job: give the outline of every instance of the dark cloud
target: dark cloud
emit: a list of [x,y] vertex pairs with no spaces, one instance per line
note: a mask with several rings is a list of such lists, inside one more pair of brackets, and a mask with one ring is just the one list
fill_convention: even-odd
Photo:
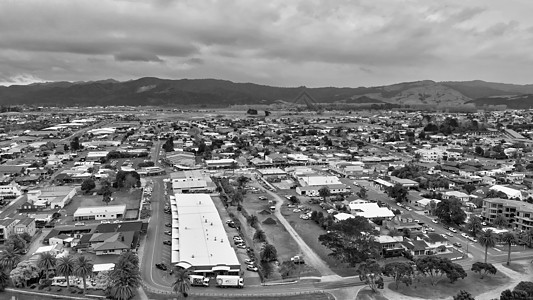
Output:
[[114,55],[114,59],[117,61],[128,61],[147,62],[162,62],[164,61],[157,56],[152,54],[146,53],[141,53],[125,52],[123,53],[119,53]]
[[469,79],[484,79],[489,73],[501,77],[501,81],[520,82],[533,77],[522,66],[533,64],[533,22],[529,16],[533,3],[526,1],[509,3],[496,0],[473,0],[466,2],[455,0],[432,1],[422,0],[391,1],[387,0],[352,0],[322,1],[318,0],[224,1],[197,0],[193,1],[167,0],[148,1],[120,0],[102,0],[97,3],[77,0],[27,1],[3,2],[0,13],[0,40],[0,82],[6,82],[11,78],[54,80],[93,80],[112,77],[121,80],[147,76],[174,78],[195,77],[209,77],[283,85],[343,85],[347,86],[372,85],[418,79],[455,80],[458,75]]

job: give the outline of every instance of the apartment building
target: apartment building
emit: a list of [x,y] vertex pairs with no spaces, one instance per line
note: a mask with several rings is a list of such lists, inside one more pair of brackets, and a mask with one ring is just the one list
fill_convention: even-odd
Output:
[[520,201],[497,198],[491,198],[489,199],[484,199],[483,202],[482,213],[481,215],[484,220],[489,222],[493,222],[497,215],[503,215],[509,222],[510,226],[515,227],[520,230],[528,230],[533,228],[533,204]]

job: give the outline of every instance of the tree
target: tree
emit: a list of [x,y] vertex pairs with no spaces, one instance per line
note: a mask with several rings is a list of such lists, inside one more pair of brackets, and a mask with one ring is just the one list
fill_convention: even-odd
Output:
[[242,175],[238,177],[237,180],[239,187],[240,188],[244,187],[246,184],[246,183],[250,181],[250,178],[243,175]]
[[360,198],[363,199],[367,199],[368,195],[367,194],[367,189],[365,187],[361,187],[359,191],[355,194]]
[[291,277],[299,273],[299,264],[296,264],[289,260],[290,261],[284,261],[280,266],[279,272],[283,279]]
[[318,192],[319,192],[319,196],[323,198],[324,201],[326,201],[327,197],[331,196],[331,194],[330,189],[326,186],[322,187],[321,187]]
[[463,279],[468,276],[466,272],[461,265],[454,263],[449,262],[451,263],[447,265],[447,267],[445,271],[446,272],[446,276],[450,281],[450,283],[453,283],[459,279]]
[[405,202],[407,199],[408,193],[407,189],[400,184],[396,184],[393,186],[388,188],[387,190],[387,194],[397,202]]
[[483,227],[481,219],[477,216],[471,216],[467,224],[466,225],[467,229],[471,232],[474,237],[476,237],[478,232],[482,230]]
[[265,243],[262,247],[260,253],[260,257],[261,261],[268,262],[274,261],[277,260],[277,251],[273,244]]
[[21,260],[21,255],[19,250],[14,248],[11,244],[5,248],[0,254],[0,268],[5,271],[9,272],[14,269]]
[[175,275],[175,280],[172,286],[174,292],[186,297],[188,296],[188,292],[190,289],[191,284],[189,275],[189,271],[185,269],[179,269],[174,273]]
[[242,193],[240,191],[236,191],[233,195],[232,200],[232,204],[234,205],[238,205],[242,204],[244,198]]
[[26,241],[21,235],[16,234],[14,235],[10,235],[6,241],[5,242],[6,247],[13,247],[14,250],[20,252],[18,253],[23,253],[26,249],[27,242]]
[[26,242],[26,244],[30,243],[32,240],[32,236],[31,236],[26,232],[22,232],[24,233],[18,234],[20,237],[21,238]]
[[82,277],[84,289],[84,295],[86,292],[86,278],[92,274],[93,270],[93,264],[91,260],[86,258],[85,256],[81,255],[82,256],[77,256],[75,260],[74,272],[73,273],[77,276]]
[[48,252],[45,252],[40,254],[37,262],[37,265],[41,271],[44,271],[48,280],[50,272],[50,271],[54,269],[55,269],[56,262],[56,258],[52,253]]
[[520,291],[526,294],[529,300],[530,299],[533,297],[533,282],[527,281],[521,281],[513,290],[513,292],[520,292]]
[[328,233],[319,236],[319,241],[332,252],[329,255],[343,262],[347,263],[353,267],[360,263],[369,259],[375,259],[380,258],[378,246],[375,242],[374,235],[375,231],[373,227],[366,218],[359,216],[335,223],[328,227]]
[[139,181],[132,173],[134,172],[129,172],[131,173],[126,174],[124,181],[124,187],[128,189],[136,187]]
[[255,228],[255,227],[257,224],[258,220],[257,216],[252,214],[252,215],[249,216],[247,220],[250,226]]
[[23,261],[18,263],[16,267],[12,270],[9,275],[13,282],[15,286],[21,286],[26,287],[28,281],[30,280],[39,278],[39,269],[33,262],[27,261]]
[[265,242],[266,240],[266,235],[264,231],[260,229],[256,230],[253,236],[253,240],[257,242]]
[[456,198],[447,199],[443,200],[437,204],[437,207],[434,214],[444,222],[449,223],[462,224],[466,218],[466,214],[462,208],[462,204],[460,200]]
[[70,143],[70,148],[74,151],[80,150],[81,148],[81,146],[79,140],[79,136],[78,138],[77,136],[73,138]]
[[484,275],[488,274],[492,274],[492,275],[496,274],[497,270],[495,266],[489,263],[477,262],[472,265],[471,270],[476,273],[478,273],[482,276],[479,278],[483,279]]
[[474,191],[476,190],[476,186],[472,184],[467,184],[462,188],[469,194],[470,194]]
[[135,295],[135,291],[141,284],[141,279],[139,267],[139,260],[136,254],[130,251],[121,254],[113,269],[109,274],[109,283],[107,291],[106,289],[106,294],[114,299],[123,300],[131,299]]
[[0,270],[0,291],[4,291],[7,286],[9,285],[10,277],[9,279],[9,274],[4,271]]
[[462,266],[452,263],[450,259],[437,256],[426,256],[415,261],[417,269],[421,273],[425,276],[430,278],[430,281],[433,286],[437,284],[442,278],[445,275],[453,282],[459,278],[466,275],[463,269],[461,273]]
[[502,292],[500,296],[500,300],[528,300],[527,293],[523,291],[512,291],[508,289],[507,289],[503,291]]
[[369,286],[374,293],[378,292],[378,288],[382,288],[383,286],[382,270],[381,267],[377,261],[373,259],[367,259],[367,260],[359,264],[356,271],[359,276],[360,280],[364,282]]
[[494,247],[496,243],[496,237],[494,233],[491,229],[488,229],[482,233],[479,237],[479,243],[483,246],[485,247],[485,255],[484,262],[487,263],[487,258],[488,248],[490,247]]
[[510,265],[511,259],[511,245],[514,243],[516,243],[517,239],[515,235],[513,233],[509,232],[506,232],[502,234],[501,239],[503,242],[507,243],[508,247],[508,252],[507,265]]
[[494,218],[493,224],[497,226],[498,228],[507,227],[509,222],[508,221],[506,217],[500,214],[498,214],[495,219]]
[[56,272],[62,275],[66,278],[67,284],[68,289],[70,289],[70,284],[69,277],[73,274],[75,265],[75,261],[73,257],[70,255],[66,255],[68,256],[63,256],[57,259],[56,262]]
[[162,147],[165,152],[173,152],[174,150],[174,142],[173,137],[169,137],[165,142]]
[[475,300],[475,298],[468,292],[464,290],[460,290],[460,292],[455,296],[453,296],[453,300]]
[[81,186],[81,190],[85,192],[89,192],[90,191],[96,187],[96,185],[93,179],[92,178],[88,178],[83,181]]
[[291,196],[289,199],[290,203],[295,205],[300,203],[300,199],[299,198],[295,196]]
[[400,283],[404,283],[408,287],[412,282],[414,274],[414,271],[411,265],[405,262],[393,262],[385,265],[383,269],[383,275],[393,278],[396,284],[396,289],[398,289]]

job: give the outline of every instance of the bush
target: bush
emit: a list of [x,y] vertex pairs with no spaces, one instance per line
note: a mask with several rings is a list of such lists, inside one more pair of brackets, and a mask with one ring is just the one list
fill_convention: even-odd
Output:
[[62,288],[56,288],[58,289],[55,291],[60,292],[62,291]]
[[35,289],[37,286],[37,284],[32,284],[30,287],[30,289]]

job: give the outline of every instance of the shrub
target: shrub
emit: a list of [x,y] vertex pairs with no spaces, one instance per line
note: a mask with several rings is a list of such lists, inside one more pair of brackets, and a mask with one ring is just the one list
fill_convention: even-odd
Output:
[[62,288],[56,288],[58,289],[55,291],[60,292],[62,291]]
[[38,286],[36,284],[32,284],[30,287],[30,289],[34,289]]

